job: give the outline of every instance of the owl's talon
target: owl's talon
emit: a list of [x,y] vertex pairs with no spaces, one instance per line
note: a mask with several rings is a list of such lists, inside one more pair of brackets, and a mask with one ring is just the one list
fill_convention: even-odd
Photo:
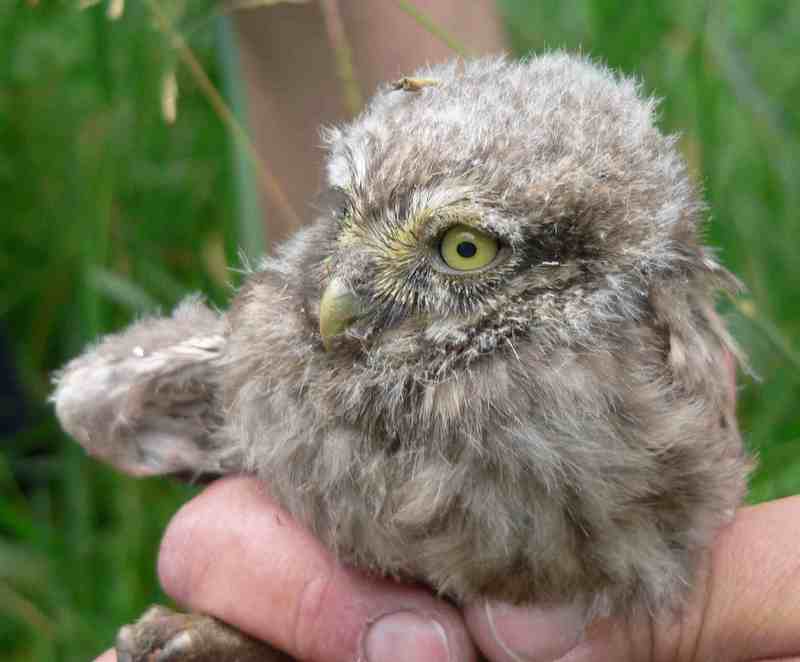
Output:
[[192,649],[195,644],[190,631],[182,631],[170,640],[156,653],[154,662],[177,662],[182,659],[191,658]]
[[289,662],[290,658],[268,646],[209,616],[198,614],[181,614],[157,605],[148,609],[136,623],[122,627],[118,633],[116,643],[117,662],[216,662],[229,659],[244,662]]

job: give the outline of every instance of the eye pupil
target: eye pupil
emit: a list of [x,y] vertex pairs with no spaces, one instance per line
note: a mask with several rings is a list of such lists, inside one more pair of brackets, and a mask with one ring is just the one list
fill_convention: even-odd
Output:
[[474,243],[467,241],[461,241],[457,246],[456,250],[459,256],[466,258],[470,258],[474,256],[477,252],[477,247]]

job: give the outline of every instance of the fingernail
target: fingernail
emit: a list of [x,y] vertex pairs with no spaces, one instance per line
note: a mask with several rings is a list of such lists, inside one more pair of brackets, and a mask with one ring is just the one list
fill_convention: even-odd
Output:
[[491,632],[498,644],[513,662],[555,662],[575,648],[580,641],[585,627],[585,611],[581,605],[556,606],[548,608],[528,608],[514,607],[506,604],[486,602],[485,607],[487,619]]
[[368,662],[407,662],[411,660],[422,662],[446,662],[451,658],[445,629],[436,621],[408,611],[393,613],[383,617],[372,625],[366,634],[364,641],[364,652]]

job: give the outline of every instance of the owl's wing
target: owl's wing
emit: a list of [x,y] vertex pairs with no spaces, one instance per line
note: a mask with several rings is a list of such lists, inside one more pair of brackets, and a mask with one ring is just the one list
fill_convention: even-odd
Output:
[[56,388],[51,398],[62,426],[91,454],[132,475],[177,474],[188,478],[224,473],[214,435],[221,418],[217,385],[226,343],[224,318],[207,307],[199,297],[189,297],[168,317],[142,319],[118,334],[108,336],[64,367],[54,378]]

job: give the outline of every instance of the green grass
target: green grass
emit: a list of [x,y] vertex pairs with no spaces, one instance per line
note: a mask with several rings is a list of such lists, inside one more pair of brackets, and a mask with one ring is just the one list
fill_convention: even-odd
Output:
[[[181,91],[179,122],[168,127],[160,114],[161,77],[176,64],[163,36],[151,28],[142,3],[128,3],[124,19],[109,24],[101,8],[78,13],[70,2],[43,4],[35,9],[4,3],[0,13],[0,42],[14,45],[0,62],[0,187],[3,203],[0,237],[0,313],[10,330],[26,390],[33,405],[28,430],[3,444],[0,454],[0,648],[4,660],[85,660],[111,642],[116,627],[151,602],[161,598],[155,579],[155,552],[164,525],[190,489],[162,481],[134,481],[89,459],[60,433],[46,401],[50,373],[95,336],[119,327],[144,310],[168,309],[189,290],[205,291],[213,301],[224,305],[230,290],[224,263],[236,264],[236,249],[245,233],[239,228],[239,185],[229,137],[195,87],[179,72]],[[192,34],[192,46],[202,53],[212,73],[216,72],[216,24],[205,21]],[[196,15],[183,18],[184,27],[202,18],[209,10],[194,4]]]
[[[253,251],[260,234],[246,162],[232,146],[232,139],[184,70],[177,68],[181,91],[178,122],[168,127],[159,111],[161,79],[177,62],[163,34],[151,28],[144,2],[128,2],[124,19],[109,24],[101,7],[78,13],[71,2],[43,1],[35,8],[20,0],[0,7],[0,43],[13,45],[0,60],[0,316],[10,331],[23,382],[32,406],[27,430],[0,445],[0,650],[8,660],[85,660],[111,643],[116,627],[162,596],[156,586],[154,564],[159,537],[171,514],[193,490],[163,481],[127,479],[87,458],[60,433],[46,404],[50,373],[97,335],[120,327],[141,311],[171,307],[186,291],[199,290],[223,305],[230,292],[223,263],[235,265],[238,244]],[[740,418],[750,445],[760,453],[761,466],[753,481],[752,500],[763,500],[800,491],[800,256],[800,185],[800,64],[795,43],[800,30],[800,3],[728,0],[724,13],[711,10],[720,3],[648,0],[623,5],[613,0],[501,0],[517,52],[564,46],[579,48],[644,79],[647,88],[662,98],[662,127],[682,133],[682,145],[695,175],[703,181],[712,212],[708,238],[751,291],[742,305],[726,304],[727,313],[761,380],[742,379]],[[211,1],[193,2],[178,24],[217,85],[239,105],[230,42],[225,26],[209,18]],[[180,8],[177,0],[161,6]]]

